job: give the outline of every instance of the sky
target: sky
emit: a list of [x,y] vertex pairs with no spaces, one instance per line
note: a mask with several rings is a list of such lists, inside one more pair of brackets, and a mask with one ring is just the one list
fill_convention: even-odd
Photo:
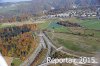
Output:
[[32,1],[30,0],[0,0],[0,2],[15,2],[26,1]]

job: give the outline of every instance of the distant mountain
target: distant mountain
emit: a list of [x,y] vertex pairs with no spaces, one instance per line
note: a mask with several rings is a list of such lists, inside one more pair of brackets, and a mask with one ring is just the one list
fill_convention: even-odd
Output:
[[58,9],[61,8],[72,8],[74,6],[80,7],[80,6],[84,7],[82,6],[91,6],[100,5],[100,0],[32,0],[32,4],[33,8],[37,8],[36,7],[38,8],[47,9],[47,10],[53,7],[54,8]]
[[48,11],[52,9],[58,9],[63,8],[67,9],[68,8],[72,8],[74,6],[80,7],[81,6],[87,6],[100,5],[100,0],[33,0],[31,1],[26,1],[22,2],[10,3],[11,2],[4,3],[0,3],[0,15],[8,15],[5,17],[9,16],[7,17],[14,15],[19,15],[23,13],[29,13],[34,14],[43,12],[44,10],[48,10]]
[[89,6],[96,5],[100,5],[100,0],[75,0],[75,3],[80,6]]

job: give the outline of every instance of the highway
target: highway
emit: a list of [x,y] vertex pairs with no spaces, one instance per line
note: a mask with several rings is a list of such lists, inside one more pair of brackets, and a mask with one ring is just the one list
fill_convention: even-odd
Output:
[[[49,57],[51,50],[51,45],[55,48],[57,48],[53,45],[52,45],[50,41],[49,42],[49,38],[48,40],[47,37],[42,33],[41,33],[37,36],[39,36],[40,42],[38,46],[35,51],[31,54],[31,56],[24,61],[20,66],[29,66],[33,63],[35,59],[38,55],[40,51],[44,48],[44,49],[47,48],[48,48],[48,52],[47,52],[46,56],[42,62],[42,64],[46,63],[47,57]],[[45,36],[45,37],[44,38],[44,36]],[[46,41],[46,42],[45,43],[45,41]],[[46,45],[47,45],[47,46],[46,47]]]
[[[53,48],[56,49],[53,51],[61,51],[63,53],[76,57],[81,57],[78,55],[76,55],[72,53],[70,53],[66,51],[66,52],[62,50],[63,47],[62,46],[59,48],[58,48],[54,45],[53,44],[45,34],[46,33],[41,33],[41,34],[46,42],[49,48],[50,47],[48,50],[50,50],[49,52],[50,52],[52,47]],[[51,64],[49,63],[44,63],[40,65],[37,66],[47,66]],[[83,66],[81,64],[77,64],[76,66]],[[90,64],[84,64],[87,65],[92,65]],[[49,57],[49,55],[46,56]],[[48,53],[48,55],[49,54],[51,53]],[[84,56],[83,55],[83,57],[84,57]]]
[[[49,63],[47,63],[47,57],[50,57],[51,52],[51,48],[54,48],[54,51],[62,51],[60,52],[65,53],[72,56],[79,57],[81,57],[72,53],[66,52],[62,50],[63,47],[58,48],[54,45],[53,44],[50,40],[45,34],[46,33],[41,32],[39,35],[40,39],[40,42],[36,50],[35,49],[35,53],[34,51],[33,54],[22,64],[19,66],[30,66],[34,61],[37,56],[43,47],[44,48],[48,48],[48,52],[47,52],[46,56],[40,65],[37,66],[47,66],[51,64]],[[81,65],[76,65],[79,66]],[[33,65],[32,64],[32,66],[33,66]]]
[[39,53],[42,49],[42,48],[46,48],[46,46],[42,37],[42,36],[39,35],[40,39],[40,42],[38,46],[35,51],[31,54],[31,56],[24,61],[20,66],[30,66],[33,62]]
[[[60,49],[62,49],[62,47],[58,48],[54,45],[53,44],[49,39],[44,33],[41,33],[41,34],[46,42],[48,46],[49,49],[48,50],[50,53],[51,47],[55,49],[55,51],[60,51],[63,53],[67,53],[65,54],[71,55],[77,57],[77,55],[71,54]],[[44,63],[40,65],[38,66],[47,66],[51,63]],[[49,52],[46,58],[49,57],[49,53],[50,54]]]
[[65,53],[72,56],[79,57],[81,57],[72,53],[67,52],[62,50],[63,47],[57,48],[46,35],[45,33],[41,33],[43,34],[43,37],[46,41],[48,45],[55,49],[55,51],[62,51],[60,52]]
[[43,37],[49,46],[50,46],[55,49],[56,49],[58,48],[54,45],[52,43],[44,33],[42,33]]

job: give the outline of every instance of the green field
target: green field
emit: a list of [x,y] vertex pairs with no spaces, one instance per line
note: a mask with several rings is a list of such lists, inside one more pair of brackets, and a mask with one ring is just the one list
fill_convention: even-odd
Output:
[[92,19],[90,20],[82,20],[82,22],[80,24],[89,29],[93,29],[100,30],[100,20]]
[[[83,20],[74,18],[69,18],[71,19],[64,19],[62,20],[73,22],[79,23],[79,24],[84,27],[83,30],[84,28],[87,29],[89,30],[85,30],[85,35],[94,34],[95,37],[100,37],[100,20],[96,19],[87,19]],[[43,30],[44,29],[50,30],[54,30],[54,32],[65,32],[70,33],[74,31],[70,30],[70,27],[66,27],[56,24],[59,20],[60,22],[60,20],[53,19],[49,20],[51,19],[47,20],[46,19],[45,23],[43,23],[39,24],[39,29]],[[76,32],[75,31],[75,33],[76,33]]]
[[3,24],[0,24],[0,28],[2,25]]
[[14,66],[21,66],[19,65],[23,62],[19,59],[15,59],[17,58],[13,59],[12,64],[13,62]]
[[[63,45],[65,47],[74,51],[83,52],[89,52],[100,51],[100,46],[99,43],[100,45],[99,41],[98,41],[94,39],[96,38],[90,37],[84,37],[75,35],[67,34],[68,35],[61,33],[56,33],[55,36],[54,40],[55,38],[57,43],[58,44]],[[99,40],[99,38],[97,39]],[[85,48],[85,49],[84,50],[84,48]]]
[[[87,29],[88,29],[90,30],[86,30],[85,33],[88,34],[94,33],[96,37],[100,37],[100,24],[100,20],[96,19],[87,19],[83,20],[74,18],[70,19],[69,20],[69,21],[78,23],[82,26]],[[99,31],[95,31],[95,30],[99,30]]]
[[38,28],[42,30],[45,29],[50,30],[54,30],[56,32],[69,32],[68,28],[57,24],[56,23],[60,20],[56,19],[58,20],[54,19],[52,20],[48,20],[44,22],[46,23],[42,23],[38,25],[40,27]]
[[[66,33],[67,32],[71,32],[70,28],[69,30],[70,27],[66,27],[56,24],[57,21],[53,21],[53,20],[45,22],[46,23],[40,24],[41,29],[44,29],[53,30],[57,33],[54,33],[54,38],[51,38],[52,34],[51,32],[47,32],[48,35],[52,40],[57,47],[57,45],[59,46],[63,46],[70,50],[77,52],[89,53],[98,52],[100,51],[100,30],[99,32],[100,28],[100,20],[94,19],[87,19],[83,20],[74,18],[69,18],[71,19],[62,19],[66,21],[67,21],[67,20],[71,22],[75,22],[80,24],[81,26],[85,26],[83,27],[89,30],[85,30],[85,31],[84,35],[77,35]],[[93,32],[94,36],[87,36],[91,34],[92,34]]]
[[89,19],[85,19],[83,20],[75,18],[71,18],[69,19],[65,19],[71,22],[75,22],[78,23],[86,28],[91,29],[93,29],[100,30],[100,20],[96,19],[91,19],[93,18]]
[[0,28],[10,27],[14,27],[16,25],[8,25],[0,24]]
[[[94,19],[88,19],[84,20],[73,18],[69,18],[71,19],[64,19],[65,21],[69,20],[67,21],[74,22],[78,23],[85,28],[90,29],[100,30],[100,20]],[[62,33],[64,31],[65,33],[67,29],[68,31],[68,28],[66,27],[61,26],[56,24],[57,21],[60,21],[58,20],[47,20],[46,22],[39,25],[39,28],[42,29],[54,29],[56,31],[60,31],[60,29]]]

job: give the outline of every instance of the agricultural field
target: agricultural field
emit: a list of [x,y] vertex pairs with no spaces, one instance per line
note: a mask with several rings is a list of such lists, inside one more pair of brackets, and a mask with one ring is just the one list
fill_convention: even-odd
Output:
[[75,22],[78,23],[83,26],[89,29],[93,29],[100,30],[100,20],[94,18],[92,19],[93,18],[88,19],[84,19],[84,20],[76,18],[68,18],[70,19],[65,19],[63,20],[67,20],[71,22]]
[[[99,39],[98,40],[98,41],[91,37],[85,37],[79,36],[68,34],[67,35],[62,33],[55,33],[54,35],[55,37],[54,38],[56,43],[62,45],[60,46],[64,45],[63,46],[74,51],[82,52],[91,53],[89,52],[99,51],[100,50]],[[85,49],[84,50],[84,48],[85,48]]]
[[12,25],[0,24],[0,29],[3,28],[10,27],[14,27],[16,25]]
[[[56,23],[59,21],[52,21],[46,22],[40,26],[44,26],[42,27],[47,26],[44,28],[41,27],[42,31],[44,29],[48,30],[46,32],[50,38],[54,43],[56,46],[61,47],[59,46],[64,46],[65,48],[75,52],[82,53],[90,54],[94,54],[95,52],[99,52],[100,50],[100,20],[94,19],[83,19],[85,20],[74,18],[70,18],[66,19],[61,19],[64,21],[68,21],[72,23],[77,23],[81,25],[82,27],[83,25],[83,27],[79,29],[80,28],[74,27],[70,27],[59,25]],[[78,31],[75,31],[76,30]]]
[[[38,28],[41,30],[47,30],[45,29],[52,31],[50,30],[54,30],[56,32],[68,32],[69,31],[68,28],[61,26],[57,24],[56,23],[61,19],[50,19],[52,20],[47,20],[43,23],[38,24]],[[66,29],[67,29],[67,30],[66,31]]]
[[100,20],[96,19],[88,19],[80,20],[82,19],[71,18],[73,19],[68,19],[68,21],[73,22],[79,23],[79,24],[85,28],[82,29],[88,29],[86,30],[85,30],[85,34],[90,34],[94,33],[96,37],[100,37]]

